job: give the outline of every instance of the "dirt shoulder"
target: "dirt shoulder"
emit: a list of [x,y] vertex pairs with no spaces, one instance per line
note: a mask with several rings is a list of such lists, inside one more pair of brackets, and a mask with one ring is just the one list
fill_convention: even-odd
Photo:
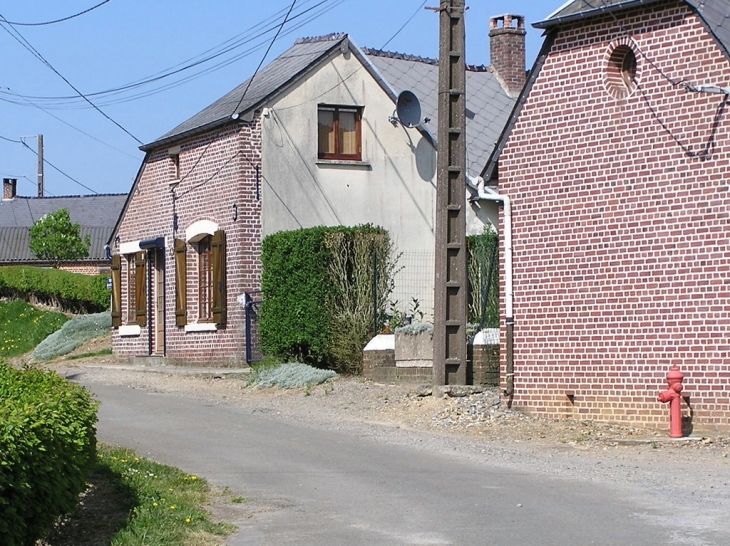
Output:
[[381,384],[354,377],[341,377],[331,382],[309,389],[261,389],[248,387],[240,376],[197,377],[169,369],[168,373],[116,368],[110,355],[106,365],[97,358],[56,361],[48,366],[67,376],[84,375],[84,381],[121,385],[154,392],[168,393],[231,404],[254,407],[267,412],[275,412],[292,419],[333,425],[356,422],[375,423],[399,428],[478,438],[490,444],[517,447],[552,448],[601,451],[630,448],[637,452],[647,450],[662,450],[672,454],[672,458],[694,460],[700,452],[706,457],[730,462],[730,436],[719,434],[703,436],[697,432],[692,438],[675,441],[669,439],[667,431],[645,429],[609,423],[563,419],[542,419],[509,410],[500,403],[499,395],[489,391],[464,397],[420,396],[418,387]]

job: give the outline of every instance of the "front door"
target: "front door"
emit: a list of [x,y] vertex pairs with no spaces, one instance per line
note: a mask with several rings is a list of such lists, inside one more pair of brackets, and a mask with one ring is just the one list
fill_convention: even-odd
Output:
[[164,249],[156,248],[154,252],[154,276],[153,281],[154,285],[153,314],[153,337],[152,350],[154,355],[164,356],[165,352],[165,258]]

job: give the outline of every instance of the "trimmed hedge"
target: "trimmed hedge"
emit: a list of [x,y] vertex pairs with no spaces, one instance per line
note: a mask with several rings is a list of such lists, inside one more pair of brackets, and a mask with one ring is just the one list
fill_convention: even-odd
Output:
[[[391,288],[393,268],[392,249],[387,230],[369,225],[353,227],[317,227],[276,233],[265,237],[262,247],[262,283],[263,297],[259,330],[262,350],[266,354],[345,372],[360,372],[362,350],[372,334],[373,307],[378,307],[381,316]],[[377,304],[373,306],[373,253],[377,253],[378,283]]]
[[26,266],[8,266],[0,268],[0,295],[16,299],[33,300],[61,307],[73,311],[100,312],[110,309],[110,292],[107,288],[108,275],[89,276],[60,270]]
[[77,495],[84,490],[88,474],[95,463],[96,444],[95,429],[97,404],[86,389],[72,384],[52,372],[35,369],[20,371],[0,362],[0,535],[5,546],[28,546],[46,535],[60,515],[71,512],[77,506]]
[[316,365],[326,365],[326,350],[330,336],[331,319],[326,307],[329,285],[328,281],[327,256],[324,246],[325,233],[336,231],[336,228],[317,227],[306,229],[280,232],[267,236],[262,243],[262,285],[263,297],[259,330],[263,353],[294,359]]

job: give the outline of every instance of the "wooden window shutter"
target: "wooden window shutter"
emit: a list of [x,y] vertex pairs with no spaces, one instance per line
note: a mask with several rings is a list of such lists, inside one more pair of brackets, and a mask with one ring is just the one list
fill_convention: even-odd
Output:
[[211,240],[212,253],[213,281],[213,295],[212,314],[214,322],[219,325],[224,326],[227,319],[226,296],[226,240],[224,231],[220,230],[214,233]]
[[135,258],[136,310],[136,320],[138,325],[144,327],[147,322],[147,306],[146,289],[147,281],[146,268],[145,251],[136,253]]
[[174,242],[175,264],[175,280],[176,284],[175,315],[177,326],[185,326],[187,323],[187,292],[186,255],[187,245],[184,240],[176,239]]
[[112,310],[112,326],[117,329],[121,324],[121,255],[114,255],[112,258],[111,270],[112,290]]

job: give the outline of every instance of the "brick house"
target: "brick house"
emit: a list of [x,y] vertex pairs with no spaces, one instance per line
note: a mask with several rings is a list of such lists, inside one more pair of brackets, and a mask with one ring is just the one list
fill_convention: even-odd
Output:
[[730,429],[730,274],[728,168],[730,164],[730,122],[726,111],[730,73],[730,28],[727,24],[730,0],[681,1],[676,0],[568,2],[536,27],[546,31],[546,41],[510,123],[483,173],[512,203],[514,303],[511,364],[503,353],[503,368],[513,364],[514,380],[513,404],[547,417],[574,417],[667,426],[668,408],[656,400],[671,366],[677,364],[685,374],[685,413],[697,429]]
[[29,250],[30,241],[29,230],[42,216],[64,208],[68,210],[72,222],[81,224],[81,237],[90,237],[89,257],[81,260],[62,263],[59,269],[89,275],[96,275],[110,272],[110,261],[106,255],[105,245],[112,231],[126,199],[126,194],[103,194],[80,196],[38,197],[17,196],[17,179],[5,178],[3,182],[3,197],[0,203],[0,265],[27,265],[41,267],[51,267],[51,263],[40,260]]
[[[318,225],[355,225],[369,222],[387,228],[401,253],[433,252],[436,160],[437,61],[414,56],[360,48],[345,33],[301,40],[240,86],[141,150],[147,153],[110,241],[113,254],[113,350],[118,356],[154,355],[185,363],[243,363],[245,339],[244,298],[260,288],[260,253],[262,237],[274,232]],[[491,66],[467,67],[469,164],[474,175],[481,171],[508,118],[525,77],[523,18],[493,20],[493,39],[522,64],[515,71],[497,61]],[[396,101],[404,89],[417,93],[426,123],[410,128],[396,120]],[[433,257],[411,295],[433,301]],[[496,222],[497,210],[477,203],[472,206],[471,229],[481,232],[490,215]]]

